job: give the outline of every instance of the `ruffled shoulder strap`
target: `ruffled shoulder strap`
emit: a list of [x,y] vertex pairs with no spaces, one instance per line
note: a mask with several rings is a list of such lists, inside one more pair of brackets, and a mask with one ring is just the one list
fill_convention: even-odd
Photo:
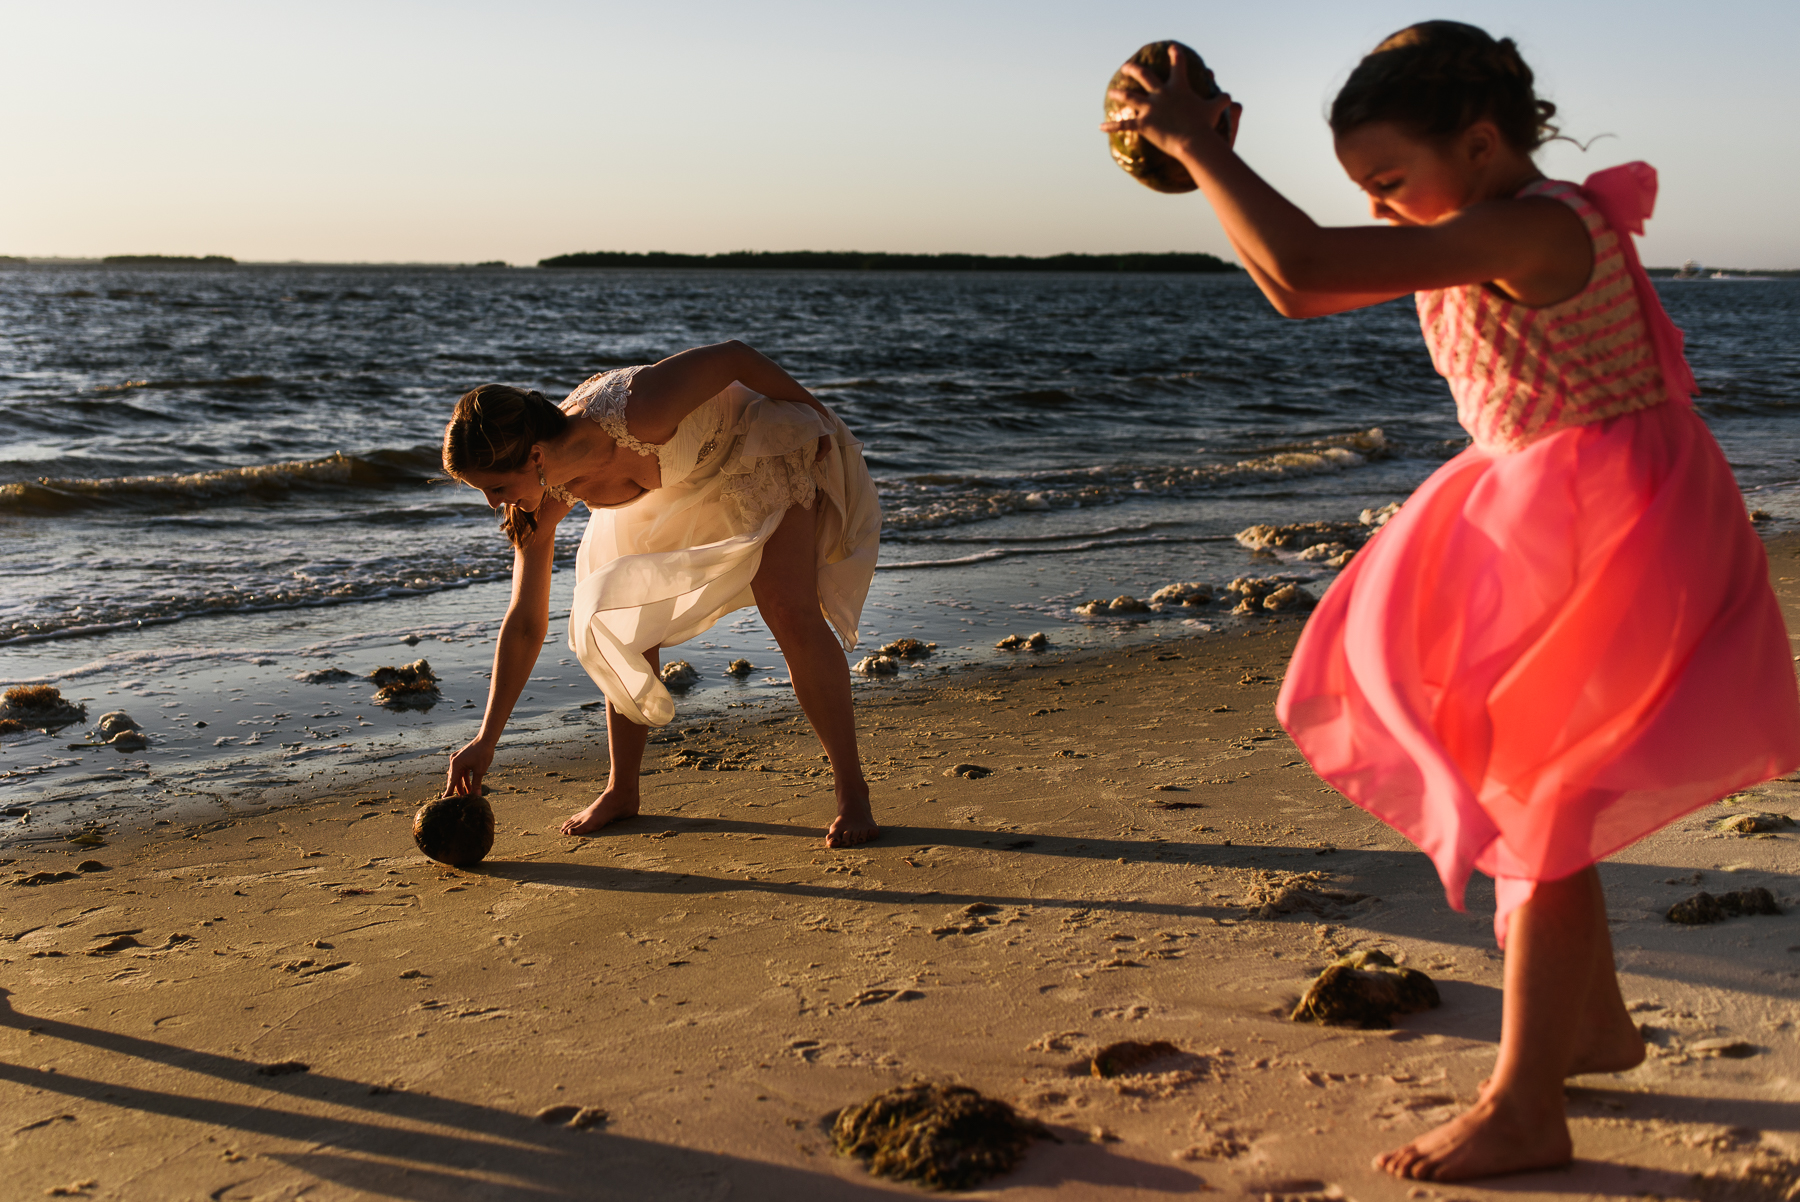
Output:
[[1590,174],[1580,190],[1618,234],[1619,242],[1664,379],[1668,399],[1686,404],[1699,390],[1684,354],[1684,335],[1667,314],[1639,259],[1632,236],[1643,234],[1646,220],[1652,215],[1658,189],[1656,169],[1639,160]]
[[633,437],[627,428],[626,413],[633,379],[644,365],[636,365],[595,375],[573,390],[562,405],[563,410],[571,416],[582,416],[597,423],[623,447],[643,456],[658,457],[658,449]]

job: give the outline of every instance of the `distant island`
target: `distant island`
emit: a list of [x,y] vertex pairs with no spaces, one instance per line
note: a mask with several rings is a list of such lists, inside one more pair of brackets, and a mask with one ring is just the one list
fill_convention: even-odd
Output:
[[220,255],[192,256],[149,255],[116,255],[103,257],[101,263],[111,266],[175,266],[190,265],[213,266],[235,265],[237,261],[232,257]]
[[1101,255],[1071,253],[1038,257],[965,254],[907,254],[847,251],[733,252],[710,255],[593,251],[560,255],[538,261],[539,268],[624,268],[797,270],[1172,273],[1236,273],[1242,269],[1211,254],[1178,252]]

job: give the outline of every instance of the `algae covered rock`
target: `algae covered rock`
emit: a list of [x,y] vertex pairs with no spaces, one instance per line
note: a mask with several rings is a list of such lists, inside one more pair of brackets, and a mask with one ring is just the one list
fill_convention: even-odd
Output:
[[929,657],[938,647],[935,642],[928,643],[912,637],[903,637],[878,648],[878,654],[904,660],[913,660]]
[[421,659],[402,666],[384,666],[378,668],[367,678],[379,688],[372,700],[376,704],[395,709],[429,709],[441,699],[437,678],[426,660]]
[[863,1160],[872,1175],[912,1182],[934,1189],[966,1190],[1014,1168],[1034,1139],[1051,1137],[1043,1125],[1018,1115],[1010,1105],[963,1086],[918,1082],[882,1092],[862,1104],[841,1110],[833,1125],[833,1139],[839,1153]]
[[1784,814],[1753,811],[1748,811],[1718,821],[1715,827],[1722,832],[1743,835],[1774,833],[1796,825],[1792,818]]
[[866,676],[882,676],[896,674],[899,670],[899,662],[893,657],[883,654],[875,654],[864,657],[853,666],[853,670]]
[[1310,610],[1317,602],[1316,598],[1292,578],[1280,577],[1246,577],[1237,577],[1227,585],[1225,591],[1229,594],[1236,594],[1240,599],[1231,612],[1235,615],[1253,615],[1271,611]]
[[106,744],[121,752],[132,752],[146,749],[149,744],[142,732],[136,729],[121,729],[106,740]]
[[[1182,193],[1195,190],[1197,186],[1185,168],[1136,132],[1113,132],[1108,135],[1110,152],[1115,162],[1132,177],[1156,191],[1167,193]],[[1220,92],[1213,75],[1196,52],[1180,43],[1164,40],[1145,44],[1128,60],[1159,81],[1168,81],[1171,71],[1170,50],[1179,44],[1187,56],[1187,81],[1201,97],[1211,99]],[[1110,80],[1103,110],[1105,121],[1115,120],[1130,103],[1115,101],[1109,94],[1115,90],[1137,91],[1137,84],[1120,69]],[[1230,139],[1229,114],[1221,118],[1220,136]]]
[[1127,1040],[1109,1044],[1095,1052],[1089,1063],[1090,1076],[1108,1078],[1129,1075],[1149,1064],[1182,1055],[1181,1049],[1168,1041],[1143,1041]]
[[729,662],[725,669],[725,674],[741,680],[756,670],[754,665],[746,659],[739,658]]
[[142,729],[138,723],[123,711],[112,711],[102,715],[96,726],[97,733],[104,739],[110,739],[120,732]]
[[1181,582],[1164,586],[1156,590],[1149,599],[1152,605],[1181,605],[1193,607],[1212,603],[1214,596],[1213,585],[1201,582]]
[[1146,614],[1151,612],[1149,605],[1135,597],[1128,595],[1121,595],[1109,601],[1097,598],[1077,606],[1075,612],[1083,616],[1109,616],[1139,614]]
[[457,794],[426,802],[414,814],[412,833],[419,850],[433,860],[457,867],[468,867],[480,862],[491,851],[495,836],[495,818],[490,804],[480,794]]
[[1414,1013],[1437,1007],[1442,1003],[1435,983],[1423,972],[1398,966],[1389,956],[1375,949],[1344,956],[1322,972],[1290,1014],[1291,1021],[1377,1029],[1391,1027],[1393,1015]]
[[660,668],[659,677],[665,687],[672,691],[684,690],[699,682],[700,673],[686,660],[677,660]]

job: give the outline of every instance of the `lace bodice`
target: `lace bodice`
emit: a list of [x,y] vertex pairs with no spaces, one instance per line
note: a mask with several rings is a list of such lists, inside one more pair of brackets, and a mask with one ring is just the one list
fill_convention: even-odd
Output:
[[632,381],[643,365],[636,365],[592,376],[569,394],[562,407],[571,416],[581,415],[595,422],[608,432],[621,446],[641,455],[657,457],[657,448],[632,437],[627,427],[626,408],[630,395]]
[[658,459],[662,487],[681,482],[718,449],[724,424],[722,406],[725,393],[706,402],[683,419],[673,437],[664,444],[646,444],[629,433],[626,414],[634,377],[645,365],[637,365],[595,375],[571,392],[561,407],[570,416],[583,416],[601,426],[622,447],[640,455]]

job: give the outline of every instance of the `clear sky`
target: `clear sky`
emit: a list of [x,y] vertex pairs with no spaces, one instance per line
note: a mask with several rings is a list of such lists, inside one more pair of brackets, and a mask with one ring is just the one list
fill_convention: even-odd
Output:
[[571,250],[839,249],[1029,253],[1229,249],[1203,200],[1152,194],[1113,167],[1096,126],[1107,76],[1141,42],[1172,35],[1196,47],[1246,109],[1239,152],[1323,222],[1362,221],[1366,209],[1333,160],[1322,112],[1357,58],[1392,29],[1429,16],[1467,20],[1516,39],[1574,137],[1610,134],[1585,154],[1561,143],[1543,153],[1546,171],[1565,178],[1638,157],[1661,169],[1663,195],[1644,247],[1647,262],[1800,268],[1800,69],[1800,2],[1763,0],[1519,0],[1425,5],[1374,0],[1082,3],[1053,0],[696,0],[251,2],[0,0],[0,94],[7,182],[0,190],[0,254],[226,253],[243,260],[525,262]]

